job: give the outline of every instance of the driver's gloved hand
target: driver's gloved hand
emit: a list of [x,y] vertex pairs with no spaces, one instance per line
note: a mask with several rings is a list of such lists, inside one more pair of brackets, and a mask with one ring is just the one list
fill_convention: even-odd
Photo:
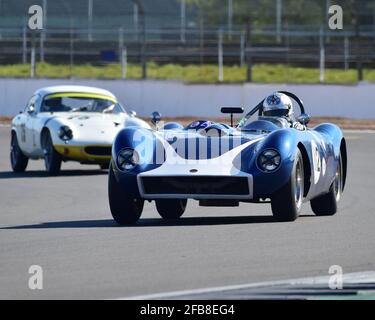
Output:
[[293,122],[292,125],[292,127],[296,129],[301,131],[306,130],[306,127],[300,123],[298,122]]

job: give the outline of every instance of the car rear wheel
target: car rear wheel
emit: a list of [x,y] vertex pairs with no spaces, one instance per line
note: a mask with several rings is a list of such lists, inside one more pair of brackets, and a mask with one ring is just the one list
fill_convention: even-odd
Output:
[[43,149],[45,166],[46,170],[49,175],[55,175],[59,174],[61,168],[62,158],[60,154],[54,148],[51,136],[49,132],[46,132],[43,136]]
[[335,175],[335,178],[332,184],[328,193],[311,200],[311,207],[316,216],[329,216],[334,215],[337,211],[337,205],[341,198],[343,189],[343,164],[341,154],[340,155]]
[[28,159],[23,153],[19,146],[17,137],[16,133],[12,132],[11,137],[10,153],[10,157],[12,169],[15,172],[24,172],[28,164]]
[[187,199],[161,199],[155,201],[157,210],[161,217],[166,220],[175,220],[180,218],[185,211],[187,203]]
[[144,205],[144,200],[137,198],[131,198],[126,196],[116,179],[111,164],[109,168],[108,189],[109,203],[112,216],[115,221],[120,225],[127,225],[136,223],[139,219],[142,213]]
[[280,190],[276,194],[271,197],[271,204],[273,215],[278,221],[293,221],[297,219],[300,213],[303,201],[304,189],[304,172],[303,159],[300,151],[298,150],[295,158],[292,173],[290,178],[287,184]]

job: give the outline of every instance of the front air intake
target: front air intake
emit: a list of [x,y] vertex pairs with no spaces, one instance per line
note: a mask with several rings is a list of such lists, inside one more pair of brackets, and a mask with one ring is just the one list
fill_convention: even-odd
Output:
[[236,195],[243,196],[249,194],[249,188],[248,179],[245,177],[199,176],[195,177],[185,176],[165,176],[159,177],[142,177],[141,180],[145,194],[159,195],[176,194],[181,194],[220,195]]
[[111,156],[111,147],[105,146],[88,146],[90,147],[85,147],[85,149],[84,149],[87,154],[97,156]]

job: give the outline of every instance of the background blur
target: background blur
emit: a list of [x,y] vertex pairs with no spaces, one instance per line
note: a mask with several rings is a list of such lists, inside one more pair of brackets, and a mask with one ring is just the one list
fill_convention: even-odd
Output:
[[[369,0],[153,0],[0,0],[0,76],[18,76],[128,78],[176,79],[191,82],[241,82],[245,81],[266,82],[317,82],[350,83],[363,80],[374,81],[375,75],[371,70],[374,65],[375,57],[375,0]],[[44,7],[44,30],[32,31],[27,28],[28,9],[33,3]],[[341,5],[344,13],[344,30],[330,30],[328,26],[328,8],[333,4]],[[28,65],[33,54],[33,47],[35,55],[36,69],[32,73]]]
[[[314,118],[319,117],[350,127],[352,122],[344,121],[337,122],[337,118],[366,119],[362,127],[371,128],[368,119],[375,119],[375,109],[372,104],[375,87],[375,0],[76,0],[0,0],[0,116],[11,117],[18,113],[35,90],[45,86],[64,84],[90,85],[111,90],[125,106],[136,111],[139,116],[147,117],[156,109],[166,117],[221,118],[220,105],[241,105],[247,110],[273,91],[283,89],[299,95]],[[43,29],[33,31],[28,28],[29,7],[36,4],[44,8]],[[339,4],[343,10],[343,30],[329,29],[329,7]]]

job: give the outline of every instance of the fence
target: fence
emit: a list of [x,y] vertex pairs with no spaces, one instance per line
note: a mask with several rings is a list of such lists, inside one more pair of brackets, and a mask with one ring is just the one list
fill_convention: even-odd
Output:
[[[121,28],[117,30],[97,29],[90,32],[86,29],[45,29],[39,32],[32,32],[26,28],[1,29],[0,64],[30,63],[31,57],[35,57],[36,62],[46,62],[72,65],[86,63],[98,64],[115,63],[143,63],[153,61],[158,63],[209,64],[246,65],[250,60],[252,64],[259,63],[279,63],[323,68],[328,67],[348,69],[359,63],[367,67],[373,67],[375,60],[375,31],[370,29],[364,29],[357,33],[353,30],[337,31],[329,31],[321,29],[289,27],[276,33],[274,26],[251,30],[250,40],[245,30],[234,29],[229,32],[221,29],[187,29],[181,36],[181,30],[171,29],[149,29],[136,33],[132,30],[125,30]],[[124,59],[125,48],[126,54]]]
[[[247,79],[251,81],[251,67],[257,63],[277,63],[315,67],[321,70],[320,80],[324,82],[324,71],[326,67],[348,69],[356,65],[360,81],[363,77],[362,67],[373,67],[375,60],[375,5],[373,0],[338,0],[344,7],[345,30],[332,31],[328,27],[328,7],[333,3],[329,0],[313,0],[309,1],[285,0],[270,1],[232,0],[198,1],[198,5],[191,5],[192,1],[182,0],[114,0],[110,2],[93,0],[81,1],[67,0],[61,1],[35,0],[0,0],[0,64],[31,63],[30,75],[35,75],[35,62],[46,62],[72,65],[77,64],[101,64],[120,63],[123,67],[122,75],[125,76],[128,62],[142,64],[142,77],[147,78],[147,62],[190,64],[219,64],[218,81],[223,80],[223,65],[247,65]],[[29,30],[27,26],[29,4],[39,3],[43,9],[43,23],[44,29],[38,32]]]

